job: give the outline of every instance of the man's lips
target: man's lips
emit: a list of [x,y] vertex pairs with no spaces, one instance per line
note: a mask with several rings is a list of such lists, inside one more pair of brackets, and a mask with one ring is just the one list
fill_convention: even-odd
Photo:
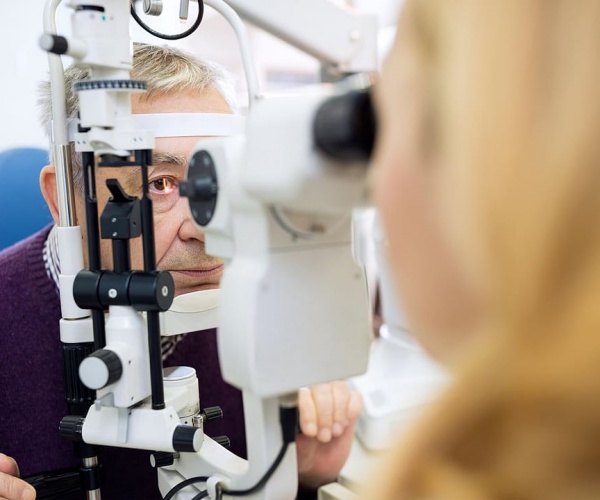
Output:
[[212,267],[204,269],[174,269],[169,272],[175,273],[179,273],[187,276],[199,278],[203,278],[216,276],[221,274],[223,270],[223,263]]

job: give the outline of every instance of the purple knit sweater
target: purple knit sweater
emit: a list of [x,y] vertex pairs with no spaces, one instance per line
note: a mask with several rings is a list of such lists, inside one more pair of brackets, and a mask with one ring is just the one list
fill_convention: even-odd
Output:
[[[46,274],[42,254],[43,245],[50,229],[50,227],[0,253],[0,377],[0,451],[16,459],[23,475],[78,465],[73,457],[72,446],[58,435],[58,424],[67,411],[64,396],[62,370],[62,351],[59,333],[60,305],[56,287]],[[195,367],[199,379],[202,407],[218,405],[222,407],[225,415],[223,420],[207,424],[207,435],[229,435],[232,444],[231,450],[242,457],[246,455],[242,400],[240,391],[223,382],[218,362],[215,330],[209,330],[201,333],[189,334],[180,342],[165,364],[169,366],[185,365]],[[134,499],[145,500],[160,499],[155,472],[148,463],[149,451],[102,448],[99,455],[104,471],[103,500]]]

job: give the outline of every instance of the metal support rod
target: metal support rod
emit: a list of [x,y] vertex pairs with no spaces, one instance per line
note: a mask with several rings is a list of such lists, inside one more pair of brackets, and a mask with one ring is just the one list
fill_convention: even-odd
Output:
[[152,150],[136,151],[136,162],[141,166],[142,183],[143,193],[142,191],[141,207],[142,229],[144,268],[146,272],[154,271],[156,267],[155,240],[154,234],[153,213],[152,201],[149,197],[148,166],[152,164]]
[[[152,150],[141,150],[135,152],[136,161],[141,167],[142,182],[143,188],[141,203],[142,237],[143,241],[144,271],[151,272],[156,270],[156,260],[153,215],[152,201],[149,197],[148,166],[152,164]],[[147,311],[148,338],[152,400],[152,409],[165,409],[164,395],[162,357],[159,315],[157,311]]]
[[99,462],[96,456],[83,458],[83,466],[82,471],[83,475],[92,473],[91,477],[87,478],[90,483],[90,489],[86,489],[86,500],[101,500],[100,479],[101,475]]
[[150,371],[152,395],[152,409],[159,410],[165,408],[164,397],[162,358],[162,350],[161,350],[159,314],[157,311],[147,311],[148,334],[150,365]]
[[116,273],[124,273],[130,271],[131,267],[130,254],[129,244],[129,240],[116,239],[112,241],[113,263],[113,268]]
[[[93,153],[85,151],[82,155],[82,166],[84,177],[86,211],[87,238],[88,256],[88,268],[92,271],[99,271],[101,268],[100,244],[97,199],[96,194],[95,173],[95,158]],[[94,334],[94,344],[95,350],[101,349],[106,345],[105,324],[104,311],[100,309],[91,310]]]
[[[67,126],[66,95],[64,81],[64,70],[62,60],[60,56],[49,52],[47,57],[49,66],[52,104],[52,120],[50,124],[50,133],[52,148],[53,160],[56,170],[57,195],[59,210],[59,226],[68,227],[77,225],[72,178],[72,161],[68,139]],[[45,5],[43,19],[44,33],[51,35],[56,35],[56,11],[62,0],[48,0]]]
[[77,225],[77,218],[75,206],[75,201],[71,147],[67,144],[57,144],[53,146],[53,152],[56,175],[57,194],[59,209],[59,225],[62,227],[68,227]]

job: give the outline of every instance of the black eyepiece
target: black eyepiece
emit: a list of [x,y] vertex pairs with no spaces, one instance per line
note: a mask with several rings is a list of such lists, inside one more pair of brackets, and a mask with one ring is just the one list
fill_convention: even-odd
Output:
[[318,110],[313,125],[314,142],[317,149],[331,158],[342,161],[365,161],[369,159],[372,153],[376,134],[376,120],[373,108],[370,89],[356,91],[352,91],[345,94],[333,97],[324,102]]

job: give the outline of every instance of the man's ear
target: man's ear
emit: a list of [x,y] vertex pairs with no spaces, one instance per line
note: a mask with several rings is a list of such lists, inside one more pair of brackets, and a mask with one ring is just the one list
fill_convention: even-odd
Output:
[[55,223],[58,223],[59,215],[56,179],[56,170],[54,165],[45,165],[40,172],[40,186],[42,194],[47,204]]

